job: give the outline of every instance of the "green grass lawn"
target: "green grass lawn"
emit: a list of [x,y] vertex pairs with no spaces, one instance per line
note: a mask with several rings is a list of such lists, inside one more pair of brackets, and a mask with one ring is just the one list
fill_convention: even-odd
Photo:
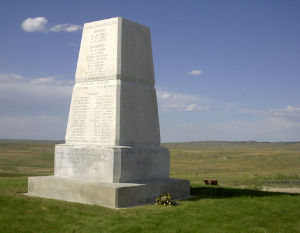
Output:
[[[296,181],[281,185],[298,187],[300,164],[300,144],[283,145],[257,145],[257,143],[224,144],[220,143],[203,144],[165,144],[171,150],[171,176],[177,178],[191,178],[191,191],[192,199],[178,202],[178,206],[159,206],[151,205],[126,209],[114,210],[98,206],[86,205],[46,199],[29,197],[23,194],[27,191],[27,176],[53,174],[53,164],[54,142],[0,142],[0,232],[162,232],[275,232],[300,232],[300,195],[265,192],[258,190],[265,179]],[[217,187],[204,186],[202,178],[217,178],[221,185]],[[234,186],[245,185],[249,189],[241,189]]]

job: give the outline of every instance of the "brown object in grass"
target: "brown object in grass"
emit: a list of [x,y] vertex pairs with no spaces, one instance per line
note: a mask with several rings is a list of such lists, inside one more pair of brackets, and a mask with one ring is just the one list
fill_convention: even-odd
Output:
[[204,182],[206,185],[218,185],[218,181],[217,180],[209,179],[205,179]]

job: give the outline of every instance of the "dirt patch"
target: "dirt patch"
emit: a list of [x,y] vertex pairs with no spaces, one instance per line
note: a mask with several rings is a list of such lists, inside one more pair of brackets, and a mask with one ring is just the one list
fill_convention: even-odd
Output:
[[264,191],[274,192],[289,193],[299,193],[300,195],[300,188],[294,187],[287,188],[273,187],[267,187],[265,186],[261,189]]

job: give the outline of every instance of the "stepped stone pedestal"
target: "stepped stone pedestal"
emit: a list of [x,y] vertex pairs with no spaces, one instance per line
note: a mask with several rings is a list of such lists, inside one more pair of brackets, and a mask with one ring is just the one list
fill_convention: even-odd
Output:
[[169,179],[169,151],[165,148],[160,146],[160,136],[156,92],[154,86],[154,75],[150,34],[149,28],[122,18],[108,19],[84,24],[84,26],[75,79],[76,83],[73,90],[66,135],[65,144],[55,145],[55,153],[54,176],[40,177],[29,177],[28,184],[28,195],[104,206],[112,208],[122,208],[154,202],[155,198],[164,192],[170,192],[174,198],[180,199],[188,197],[190,188],[188,180]]

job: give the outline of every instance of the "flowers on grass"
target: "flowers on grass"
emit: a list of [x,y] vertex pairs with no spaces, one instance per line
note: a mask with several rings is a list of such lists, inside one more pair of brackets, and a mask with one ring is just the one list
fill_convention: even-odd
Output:
[[160,196],[156,198],[156,205],[176,205],[176,203],[173,199],[172,201],[172,195],[169,193],[166,192],[160,195]]

